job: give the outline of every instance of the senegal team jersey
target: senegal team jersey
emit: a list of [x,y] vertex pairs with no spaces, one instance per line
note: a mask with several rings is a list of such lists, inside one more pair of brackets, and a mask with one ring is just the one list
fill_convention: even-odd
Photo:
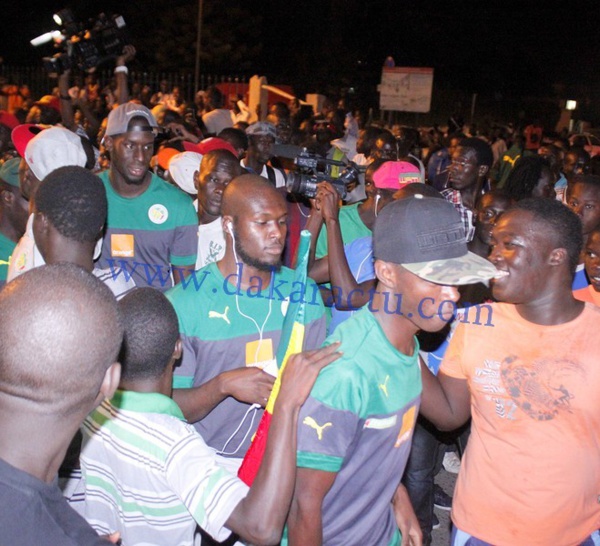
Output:
[[399,545],[400,537],[391,506],[391,500],[402,476],[409,454],[414,425],[418,414],[422,387],[418,355],[419,346],[416,340],[414,354],[406,357],[391,345],[373,314],[366,307],[339,326],[325,343],[340,341],[342,356],[321,371],[308,399],[301,410],[299,418],[297,466],[337,473],[334,483],[324,499],[322,508],[323,546],[380,545]]
[[121,268],[124,275],[133,277],[137,286],[151,286],[164,291],[172,286],[170,266],[194,266],[197,252],[197,218],[190,197],[153,174],[149,187],[143,194],[133,198],[125,198],[114,191],[109,179],[109,172],[105,171],[99,175],[105,185],[108,202],[108,212],[107,227],[101,254],[97,266],[103,269],[112,269]]
[[[324,307],[318,288],[311,279],[304,285],[294,282],[294,271],[284,267],[274,273],[267,288],[257,285],[247,289],[238,288],[236,274],[224,278],[215,262],[197,271],[166,294],[178,315],[183,347],[182,363],[175,368],[173,385],[176,389],[200,386],[223,372],[246,367],[259,367],[270,373],[277,373],[276,358],[283,322],[290,301],[303,296],[305,303],[306,334],[303,346],[305,350],[319,348],[325,337]],[[250,406],[229,396],[200,421],[194,424],[208,445],[235,457],[244,457],[263,411],[253,410],[244,418]]]

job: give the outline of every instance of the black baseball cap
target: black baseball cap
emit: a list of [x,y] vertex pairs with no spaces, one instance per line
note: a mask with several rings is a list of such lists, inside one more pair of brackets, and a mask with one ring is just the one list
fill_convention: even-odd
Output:
[[500,274],[493,264],[468,250],[464,227],[459,214],[451,203],[443,199],[428,197],[418,194],[412,197],[394,201],[383,208],[375,222],[373,238],[374,258],[401,265],[418,276],[433,283],[449,285],[462,285],[488,281]]

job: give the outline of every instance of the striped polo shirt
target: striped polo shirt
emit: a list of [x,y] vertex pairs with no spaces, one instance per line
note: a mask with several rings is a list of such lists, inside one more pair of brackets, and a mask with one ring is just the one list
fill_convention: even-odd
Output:
[[120,531],[123,544],[165,545],[170,544],[182,546],[199,544],[200,540],[196,533],[196,525],[200,526],[218,541],[224,540],[231,532],[223,526],[237,505],[247,495],[248,487],[216,464],[215,451],[208,447],[193,427],[185,422],[180,409],[172,399],[161,394],[118,391],[111,401],[106,401],[84,421],[81,464],[85,489],[85,503],[83,515],[100,535]]

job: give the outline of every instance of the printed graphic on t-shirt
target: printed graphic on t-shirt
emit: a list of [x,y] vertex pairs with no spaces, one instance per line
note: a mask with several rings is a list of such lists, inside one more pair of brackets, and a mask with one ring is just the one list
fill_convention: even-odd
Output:
[[208,254],[205,260],[205,265],[218,261],[220,253],[223,249],[223,245],[218,242],[211,240],[209,244]]
[[270,337],[265,339],[252,341],[246,343],[246,366],[253,367],[257,367],[270,374],[276,376],[277,374],[277,363],[274,356],[273,345],[273,341]]
[[223,312],[222,313],[216,312],[218,311],[210,310],[208,313],[208,317],[212,319],[220,319],[224,321],[229,325],[231,324],[229,318],[228,319],[229,306],[226,306]]
[[570,360],[542,358],[534,360],[531,364],[523,362],[519,357],[514,356],[505,359],[501,372],[503,382],[509,395],[516,405],[530,417],[536,420],[544,421],[553,419],[563,412],[572,413],[571,401],[574,397],[573,392],[576,388],[575,383],[581,383],[585,374],[579,363]]
[[158,225],[162,224],[167,221],[169,214],[167,209],[164,205],[160,204],[154,204],[149,208],[148,212],[148,216],[151,222]]
[[321,441],[323,438],[323,434],[324,430],[334,425],[330,422],[327,422],[321,425],[320,426],[312,416],[308,416],[303,419],[303,424],[308,426],[310,428],[314,429],[317,435],[318,440]]
[[583,371],[577,362],[559,359],[541,359],[525,362],[518,356],[512,355],[505,358],[502,362],[486,359],[481,367],[476,367],[473,381],[488,401],[494,403],[496,415],[503,419],[516,420],[517,408],[522,410],[533,419],[543,421],[553,419],[563,412],[571,412],[571,402],[574,397],[573,393],[576,389],[576,384],[583,380]]
[[410,441],[411,434],[415,424],[417,415],[417,406],[413,405],[405,412],[402,418],[402,425],[396,441],[394,447],[397,448],[405,442]]
[[116,234],[114,232],[111,236],[111,257],[118,257],[133,258],[135,253],[134,250],[134,234]]

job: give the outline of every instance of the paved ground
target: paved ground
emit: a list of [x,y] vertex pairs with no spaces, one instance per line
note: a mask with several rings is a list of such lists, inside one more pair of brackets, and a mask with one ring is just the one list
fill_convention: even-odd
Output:
[[[449,546],[450,534],[450,511],[446,511],[434,508],[435,513],[440,522],[440,528],[432,532],[432,546]],[[450,495],[452,495],[456,478],[456,474],[449,473],[442,468],[435,481]]]

